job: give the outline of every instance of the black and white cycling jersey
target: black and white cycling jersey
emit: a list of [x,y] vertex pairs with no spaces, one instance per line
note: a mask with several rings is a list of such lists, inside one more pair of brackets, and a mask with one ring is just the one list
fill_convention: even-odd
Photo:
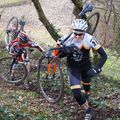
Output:
[[73,44],[79,48],[82,49],[83,48],[88,50],[92,48],[96,50],[100,48],[101,46],[97,40],[91,35],[87,33],[84,33],[84,36],[82,40],[76,40],[75,36],[74,38],[74,33],[72,33],[66,41],[65,39],[69,36],[67,35],[66,35],[60,38],[57,42],[57,44],[62,46],[65,45],[63,46],[68,46]]

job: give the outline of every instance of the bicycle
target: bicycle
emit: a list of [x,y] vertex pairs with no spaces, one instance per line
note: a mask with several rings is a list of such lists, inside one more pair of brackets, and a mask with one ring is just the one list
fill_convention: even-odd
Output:
[[[93,35],[98,25],[100,17],[100,13],[98,12],[94,12],[96,13],[92,13],[89,17],[88,16],[86,21],[88,22],[88,27],[89,25],[87,32],[92,35],[92,33]],[[86,14],[87,12],[91,12],[93,9],[93,5],[90,3],[86,3],[83,7],[82,11],[77,15],[80,17],[81,17],[81,16]]]
[[[11,56],[5,57],[0,59],[0,69],[1,67],[0,72],[0,78],[8,83],[12,84],[21,83],[25,80],[28,74],[27,67],[26,69],[26,64],[28,64],[29,60],[29,55],[31,51],[32,53],[33,49],[23,48],[25,49],[21,49],[21,51],[20,55],[17,53],[18,54],[12,57]],[[23,60],[22,63],[19,59],[19,58],[21,55]],[[27,55],[25,58],[24,55],[26,52],[27,54]]]
[[62,62],[60,58],[59,59],[59,55],[52,58],[49,56],[52,56],[52,51],[57,50],[63,51],[65,52],[66,50],[66,53],[70,53],[70,51],[77,50],[78,52],[78,48],[75,46],[67,46],[67,47],[51,48],[48,52],[48,53],[42,56],[39,61],[38,68],[38,73],[37,78],[38,82],[38,86],[40,89],[44,98],[49,102],[54,103],[58,102],[61,98],[63,94],[64,88],[64,81],[62,69]]
[[[0,75],[1,79],[2,79],[7,82],[12,84],[22,82],[27,76],[27,70],[25,65],[24,62],[20,62],[17,58],[20,56],[17,56],[17,57],[13,59],[13,57],[7,56],[8,57],[4,57],[0,59],[0,64],[2,69],[3,68],[1,72],[0,70]],[[13,16],[9,21],[6,27],[6,32],[5,41],[6,47],[3,49],[9,51],[6,49],[8,49],[7,47],[12,40],[15,39],[20,31],[24,31],[24,29],[25,21],[22,19],[18,19],[17,17]],[[17,63],[17,64],[14,71],[15,71],[14,74],[14,78],[16,79],[12,80],[10,74],[11,76],[12,66],[13,68],[15,63]],[[23,55],[22,57],[25,62],[27,58],[28,60],[29,58],[28,56],[30,55],[28,55],[25,60],[24,55],[25,50],[27,54],[28,52],[29,54],[29,50],[28,49],[24,49]]]

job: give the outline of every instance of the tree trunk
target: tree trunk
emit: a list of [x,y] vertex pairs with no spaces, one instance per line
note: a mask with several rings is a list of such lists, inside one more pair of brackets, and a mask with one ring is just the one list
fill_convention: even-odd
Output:
[[39,18],[39,19],[44,25],[47,30],[54,40],[57,41],[58,39],[59,37],[60,39],[60,35],[58,34],[58,30],[56,30],[52,23],[49,22],[45,15],[43,11],[40,3],[39,0],[32,0],[32,2],[33,2],[38,14]]

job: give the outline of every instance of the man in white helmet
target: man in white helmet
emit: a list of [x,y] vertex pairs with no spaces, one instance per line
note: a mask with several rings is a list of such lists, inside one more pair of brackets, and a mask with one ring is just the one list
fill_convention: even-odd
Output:
[[[78,47],[81,52],[77,51],[74,51],[68,54],[65,52],[64,52],[67,56],[67,60],[68,74],[70,82],[71,89],[75,98],[78,103],[85,111],[85,120],[92,120],[93,113],[91,108],[89,106],[87,98],[81,94],[81,88],[80,83],[82,82],[85,93],[87,97],[90,93],[91,79],[91,77],[93,77],[99,73],[101,72],[101,68],[102,68],[107,59],[107,55],[106,53],[97,40],[91,35],[87,33],[86,32],[88,28],[88,25],[86,21],[82,19],[75,19],[72,23],[72,27],[73,31],[71,34],[67,35],[64,36],[57,41],[57,47],[66,46],[71,46],[73,45]],[[90,50],[91,48],[97,51],[101,58],[99,60],[98,64],[93,68],[92,69],[90,58]],[[60,53],[60,51],[56,52],[55,50],[53,53],[53,55]]]

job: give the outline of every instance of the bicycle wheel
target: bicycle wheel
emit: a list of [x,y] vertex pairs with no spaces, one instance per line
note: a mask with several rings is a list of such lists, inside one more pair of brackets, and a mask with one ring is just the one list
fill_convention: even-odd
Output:
[[[11,57],[4,57],[6,58],[1,58],[0,61],[0,78],[8,83],[14,84],[15,83],[21,83],[27,76],[27,70],[24,64],[21,63],[13,64],[12,66],[13,58]],[[14,68],[13,67],[14,64],[15,65]],[[14,72],[12,72],[13,70],[14,69]]]
[[[64,85],[63,76],[60,60],[56,61],[53,61],[48,58],[44,56],[43,55],[39,61],[38,70],[38,76],[37,78],[39,87],[41,91],[44,98],[49,102],[54,103],[58,102],[61,98],[63,93]],[[51,65],[51,70],[50,68]]]
[[88,26],[89,26],[87,32],[91,34],[92,35],[95,31],[99,22],[100,16],[101,15],[97,12],[95,13],[94,13],[90,16],[87,18]]
[[17,31],[18,29],[18,18],[14,16],[9,20],[9,21],[6,28],[6,32],[8,30]]
[[5,37],[5,42],[7,46],[14,38],[15,40],[16,34],[17,29],[18,31],[18,18],[14,16],[9,20],[9,21],[6,28],[6,33],[7,33]]

